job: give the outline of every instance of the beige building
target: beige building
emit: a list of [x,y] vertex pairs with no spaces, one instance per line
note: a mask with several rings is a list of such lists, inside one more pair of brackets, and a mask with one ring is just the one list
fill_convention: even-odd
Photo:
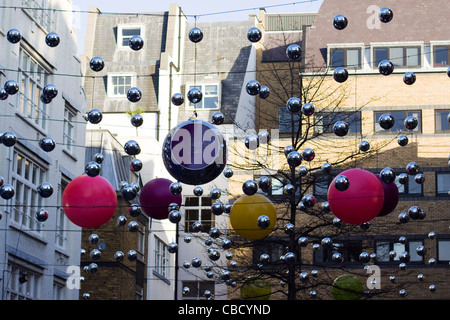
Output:
[[[324,1],[317,14],[270,15],[261,10],[260,17],[263,35],[257,55],[258,82],[271,88],[270,98],[256,100],[258,131],[268,130],[275,135],[269,148],[263,145],[252,158],[249,151],[237,167],[243,168],[234,177],[237,196],[243,181],[266,175],[272,178],[272,190],[264,194],[278,207],[278,228],[255,247],[236,250],[243,260],[240,264],[243,275],[256,275],[271,282],[272,299],[301,298],[333,299],[331,284],[339,275],[350,273],[358,276],[364,289],[370,291],[363,299],[448,299],[450,292],[449,284],[450,238],[448,221],[450,172],[448,165],[450,142],[448,91],[448,47],[450,35],[441,23],[450,7],[442,0],[439,12],[426,1],[398,1],[392,5],[393,19],[386,23],[377,18],[384,2],[362,1]],[[399,192],[399,203],[389,215],[375,218],[363,226],[343,224],[338,227],[332,222],[334,215],[318,208],[327,198],[328,188],[334,177],[346,169],[354,167],[378,173],[385,168],[392,168],[397,175],[395,183]],[[309,147],[315,151],[315,160],[302,162],[309,174],[301,177],[297,167],[292,172],[282,152],[285,146],[293,146],[300,154]],[[291,97],[299,97],[303,104],[314,104],[314,114],[308,116],[300,110],[291,113],[285,105]],[[411,173],[405,183],[399,183],[399,176],[410,162],[418,163],[425,181],[418,183]],[[403,220],[399,217],[415,205],[424,210],[426,218]],[[287,46],[296,43],[302,47],[302,57],[299,61],[286,57]],[[393,73],[387,76],[380,73],[378,65],[385,58],[395,65]],[[391,129],[383,129],[380,125],[380,116],[389,113],[396,121]],[[349,21],[345,29],[339,30],[333,26],[333,18],[341,13]],[[333,128],[337,120],[348,123],[348,133],[338,137]],[[315,208],[305,209],[300,202],[307,193],[315,196]],[[334,71],[341,67],[348,71],[348,79],[340,83],[334,79]],[[368,266],[379,267],[380,276],[370,287]],[[288,183],[297,186],[293,202],[289,202],[284,189]],[[417,127],[411,130],[405,128],[404,121],[409,115],[417,119]],[[427,24],[406,24],[417,16],[426,17]],[[414,73],[415,83],[406,85],[403,78],[407,72]],[[358,148],[362,140],[370,143],[370,149],[365,153]],[[271,263],[260,267],[263,252],[271,257]],[[333,164],[329,174],[320,169],[325,162]],[[402,134],[408,138],[408,143],[402,147],[397,140]],[[287,223],[294,223],[294,233],[286,232]],[[232,288],[229,295],[240,298],[239,290]],[[309,239],[307,246],[298,244],[302,236]],[[293,262],[286,264],[286,253],[294,255]],[[323,245],[324,237],[331,241],[333,245]],[[370,256],[370,261],[361,260],[361,254]],[[282,157],[273,157],[278,152]],[[261,154],[268,157],[266,162]]]

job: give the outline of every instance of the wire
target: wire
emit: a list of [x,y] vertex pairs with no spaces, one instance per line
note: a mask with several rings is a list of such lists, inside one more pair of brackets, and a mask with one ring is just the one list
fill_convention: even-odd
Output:
[[[50,8],[41,8],[43,7],[32,8],[28,6],[0,6],[0,9],[13,9],[15,10],[20,9],[25,10],[48,11],[54,12],[77,13],[89,14],[108,15],[120,15],[143,16],[168,16],[164,13],[151,13],[129,12],[116,12],[100,11],[78,10],[73,10]],[[191,17],[195,18],[199,17],[215,15],[221,15],[225,14],[234,13],[258,10],[262,6],[249,8],[239,9],[224,11],[214,12],[202,14],[183,14],[187,17]],[[264,6],[264,8],[275,8],[279,7],[292,6],[301,4],[312,3],[320,0],[303,0],[305,1],[300,1]]]

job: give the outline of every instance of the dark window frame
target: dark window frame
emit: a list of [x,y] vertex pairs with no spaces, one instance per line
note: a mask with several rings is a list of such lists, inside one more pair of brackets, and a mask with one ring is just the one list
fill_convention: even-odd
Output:
[[[450,45],[434,45],[432,46],[433,60],[433,66],[436,67],[446,67],[450,66],[449,56],[450,54]],[[437,64],[436,62],[436,58],[437,48],[446,48],[447,54],[447,63],[445,64]]]
[[[450,197],[450,193],[448,191],[447,193],[443,192],[441,192],[440,194],[439,189],[438,175],[448,175],[450,176],[450,171],[441,171],[439,172],[435,172],[435,184],[436,196],[443,197]],[[450,177],[448,178],[450,179]]]
[[[435,110],[435,133],[450,133],[450,124],[447,120],[448,113],[449,115],[450,113],[450,109],[437,109],[439,110]],[[444,127],[445,125],[446,129],[438,129],[438,124],[439,122],[443,123],[442,122],[441,116],[444,117]]]
[[[351,135],[360,134],[362,130],[362,117],[360,111],[344,111],[340,112],[316,112],[314,122],[315,122],[314,129],[314,135],[323,134],[333,134],[333,126],[337,121],[344,120],[349,124],[349,131],[347,135]],[[323,123],[325,118],[328,118],[326,126]],[[358,118],[349,120],[349,118],[354,116]],[[318,128],[322,128],[319,132]],[[344,116],[343,120],[341,116]],[[319,119],[320,116],[323,119]],[[355,127],[357,130],[353,130]]]

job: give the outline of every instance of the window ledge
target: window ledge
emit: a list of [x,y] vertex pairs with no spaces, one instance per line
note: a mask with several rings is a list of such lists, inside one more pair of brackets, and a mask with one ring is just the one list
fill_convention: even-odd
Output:
[[164,282],[169,285],[171,284],[171,281],[157,272],[158,271],[154,270],[152,272],[154,276],[155,276]]

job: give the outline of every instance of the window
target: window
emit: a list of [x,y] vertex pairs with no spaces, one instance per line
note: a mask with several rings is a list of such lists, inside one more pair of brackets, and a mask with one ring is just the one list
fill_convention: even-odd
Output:
[[155,235],[155,249],[154,247],[155,263],[154,270],[160,275],[166,278],[170,277],[169,276],[169,259],[168,248],[166,244],[161,240],[157,237]]
[[143,31],[143,26],[135,25],[119,25],[118,28],[117,44],[119,48],[129,48],[129,40],[134,36],[141,36],[145,33]]
[[192,227],[193,223],[198,221],[202,223],[202,228],[201,232],[208,233],[214,225],[214,216],[211,211],[212,201],[211,197],[185,197],[185,232],[191,232],[193,231]]
[[396,67],[420,67],[421,63],[420,56],[420,47],[378,47],[374,49],[374,58],[373,60],[374,64],[374,68],[378,68],[379,63],[383,60],[389,59]]
[[333,133],[333,128],[334,124],[338,121],[344,121],[348,124],[349,128],[348,133],[356,133],[361,132],[361,116],[360,112],[339,112],[333,113],[320,113],[316,114],[316,124],[314,129],[316,134],[325,133]]
[[108,96],[114,98],[125,98],[129,89],[135,86],[136,78],[135,74],[108,74]]
[[68,103],[66,101],[64,112],[63,144],[64,146],[67,150],[72,151],[75,143],[74,137],[75,139],[74,126],[76,114],[75,113]]
[[400,195],[422,195],[423,193],[423,185],[416,182],[415,180],[415,176],[413,175],[408,175],[408,179],[406,183],[405,184],[401,184],[398,180],[398,176],[396,176],[396,178],[395,182],[397,186]]
[[[387,112],[374,112],[375,118],[375,131],[379,133],[382,132],[391,132],[408,131],[412,131],[417,133],[421,133],[421,111],[391,111]],[[386,130],[381,127],[379,123],[380,116],[386,113],[391,114],[396,122],[391,129]],[[418,125],[414,130],[410,130],[406,129],[404,125],[404,120],[409,116],[414,116],[418,121]]]
[[37,191],[38,186],[43,182],[46,175],[46,170],[42,167],[15,150],[14,152],[13,165],[12,182],[15,192],[12,219],[14,221],[22,226],[39,234],[42,232],[42,223],[37,221],[35,217],[35,212],[43,208],[44,202],[44,198],[39,195]]
[[[57,247],[64,249],[65,247],[66,242],[67,238],[66,235],[67,219],[63,209],[62,204],[61,206],[57,208],[56,227],[55,238],[55,243]],[[59,189],[58,200],[59,198],[60,203],[62,203],[62,197],[63,193],[69,182],[68,180],[64,179],[61,180],[61,185]]]
[[[399,241],[391,240],[383,240],[375,242],[376,252],[376,257],[377,263],[399,262],[403,252],[409,252],[409,262],[414,262],[418,263],[423,262],[423,258],[416,251],[416,247],[423,245],[423,240],[416,240],[408,241],[405,243]],[[391,255],[390,252],[395,252],[395,255]]]
[[292,125],[294,125],[294,133],[298,132],[300,123],[300,116],[298,113],[294,113],[290,112],[285,106],[279,108],[279,133],[291,133],[292,131]]
[[212,281],[183,281],[182,284],[182,288],[188,288],[190,289],[183,294],[183,298],[194,299],[204,299],[205,297],[205,291],[209,291],[212,297],[215,293],[215,289],[214,282]]
[[314,175],[314,186],[313,184],[314,192],[313,190],[315,197],[316,197],[320,200],[326,201],[328,193],[329,186],[331,182],[334,177],[332,175],[326,174],[318,174]]
[[40,298],[40,290],[41,280],[42,276],[23,267],[9,264],[8,267],[8,273],[9,281],[9,285],[7,289],[7,300],[31,300]]
[[[262,254],[269,254],[271,262],[279,261],[281,256],[286,255],[288,246],[289,245],[278,242],[271,242],[269,241],[263,244],[255,246],[252,251],[252,258],[255,265],[261,263],[260,258]],[[299,261],[301,256],[296,255],[296,259]]]
[[349,68],[361,68],[361,50],[358,48],[348,48],[344,49],[333,49],[330,51],[331,65],[332,68],[344,67]]
[[436,110],[435,113],[435,128],[436,132],[445,132],[443,131],[449,132],[450,130],[450,124],[448,118],[450,114],[450,110]]
[[30,8],[25,11],[31,15],[31,16],[37,23],[39,25],[47,31],[52,31],[54,22],[53,19],[54,11],[50,10],[50,0],[23,0],[22,2],[25,8]]
[[436,173],[436,191],[437,195],[445,195],[449,196],[450,194],[450,172],[440,172]]
[[26,117],[34,121],[39,126],[44,129],[46,129],[48,116],[47,111],[47,105],[41,101],[41,93],[49,78],[49,74],[45,70],[36,60],[31,57],[31,55],[21,48],[19,54],[20,58],[19,71],[19,79],[20,91],[19,98],[20,100],[18,104],[21,113]]
[[332,263],[332,255],[335,253],[340,253],[343,258],[343,262],[350,263],[354,263],[359,261],[359,256],[362,251],[362,245],[361,241],[353,241],[346,241],[344,242],[334,241],[329,245],[321,245],[319,249],[314,251],[314,263]]
[[449,64],[448,54],[450,46],[440,46],[436,45],[433,47],[434,51],[434,66],[438,67],[443,66],[448,66]]
[[437,243],[438,257],[438,261],[441,262],[449,262],[450,264],[450,240],[446,239],[438,239]]
[[202,93],[202,100],[196,104],[189,102],[189,107],[199,109],[219,109],[221,102],[220,96],[221,98],[220,85],[218,84],[202,84],[200,85],[191,85],[187,86],[187,91],[193,88],[198,88]]

